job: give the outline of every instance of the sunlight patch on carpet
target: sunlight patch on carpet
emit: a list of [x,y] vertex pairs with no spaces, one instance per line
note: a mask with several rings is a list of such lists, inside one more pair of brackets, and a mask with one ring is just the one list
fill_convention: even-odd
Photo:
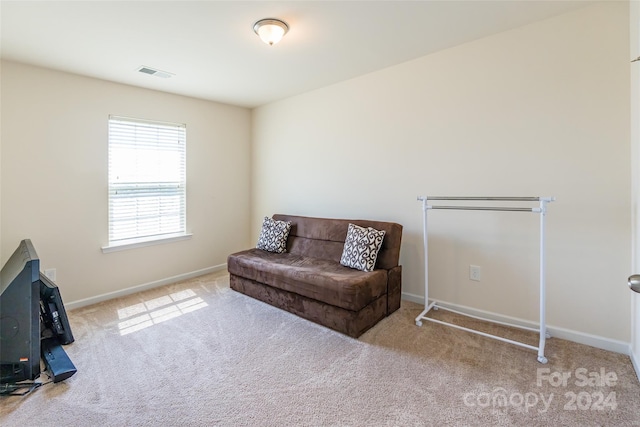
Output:
[[121,336],[129,334],[146,328],[207,306],[207,304],[190,289],[187,289],[182,291],[166,295],[126,307],[118,310],[118,318],[122,320],[118,325]]

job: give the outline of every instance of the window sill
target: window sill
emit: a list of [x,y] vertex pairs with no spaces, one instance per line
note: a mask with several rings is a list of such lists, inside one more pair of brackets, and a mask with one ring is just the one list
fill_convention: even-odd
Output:
[[117,244],[109,245],[102,247],[101,249],[103,253],[108,253],[132,249],[155,245],[191,239],[192,235],[191,233],[176,234],[155,238],[133,239],[127,240]]

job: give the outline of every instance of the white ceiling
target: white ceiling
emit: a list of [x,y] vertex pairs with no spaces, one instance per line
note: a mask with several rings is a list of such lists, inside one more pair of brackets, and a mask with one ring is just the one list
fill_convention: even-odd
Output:
[[[565,1],[269,1],[0,1],[1,58],[117,82],[246,107],[255,107],[404,62],[450,47],[582,7],[593,2]],[[274,17],[287,21],[291,30],[280,43],[271,47],[263,43],[252,31],[253,22],[265,17]],[[136,72],[142,65],[173,73],[175,77],[164,79]]]

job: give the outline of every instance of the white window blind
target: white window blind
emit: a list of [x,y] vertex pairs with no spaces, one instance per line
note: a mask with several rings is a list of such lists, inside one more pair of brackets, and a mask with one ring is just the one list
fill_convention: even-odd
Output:
[[117,245],[159,239],[186,233],[186,126],[182,124],[163,123],[113,116],[109,116],[109,245]]

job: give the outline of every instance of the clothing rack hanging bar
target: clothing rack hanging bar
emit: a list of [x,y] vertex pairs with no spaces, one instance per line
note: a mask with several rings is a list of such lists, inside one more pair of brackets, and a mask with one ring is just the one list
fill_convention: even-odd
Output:
[[452,210],[474,210],[497,211],[509,211],[532,212],[537,212],[537,208],[528,208],[506,207],[491,207],[469,206],[430,206],[429,209]]
[[[539,201],[544,198],[538,197],[478,197],[474,196],[470,197],[450,196],[427,196],[428,200],[447,200],[470,201],[522,201],[524,202]],[[422,200],[423,196],[419,196],[417,200]]]
[[[549,336],[546,327],[546,259],[545,246],[546,242],[545,227],[546,205],[550,202],[555,201],[555,197],[470,197],[448,196],[419,196],[418,200],[422,202],[424,227],[425,279],[425,309],[415,320],[417,326],[422,326],[422,320],[426,320],[498,340],[534,350],[538,352],[537,360],[541,363],[547,363],[547,359],[544,355],[546,340]],[[428,231],[427,212],[432,209],[453,210],[509,211],[516,212],[528,212],[540,214],[540,261],[539,265],[540,273],[539,279],[540,293],[539,328],[536,329],[466,314],[441,305],[436,301],[429,303],[428,258]],[[427,317],[427,313],[431,310],[442,309],[469,317],[502,325],[527,330],[539,332],[539,343],[538,347],[483,332]],[[445,206],[429,205],[428,200],[445,201],[467,201],[528,202],[539,202],[539,206],[535,207],[473,206]]]

